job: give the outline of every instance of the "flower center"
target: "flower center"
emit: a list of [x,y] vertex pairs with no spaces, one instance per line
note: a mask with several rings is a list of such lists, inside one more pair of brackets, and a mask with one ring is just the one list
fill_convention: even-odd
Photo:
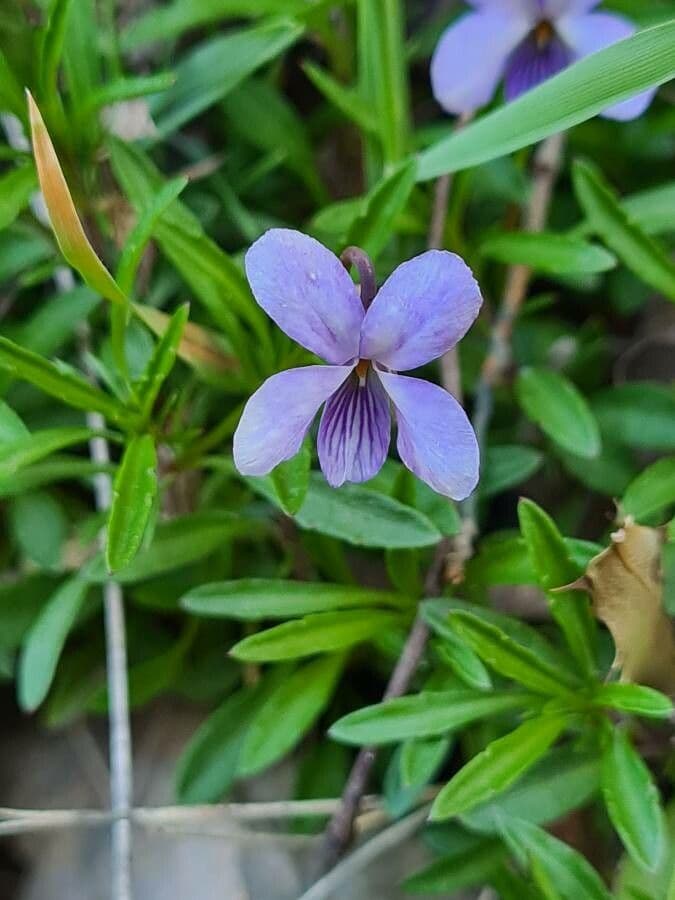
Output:
[[552,24],[547,20],[542,20],[537,25],[532,32],[537,48],[541,50],[547,46],[555,35],[555,30]]
[[370,366],[370,360],[360,359],[358,363],[355,368],[355,371],[358,377],[362,382],[366,377],[368,370]]

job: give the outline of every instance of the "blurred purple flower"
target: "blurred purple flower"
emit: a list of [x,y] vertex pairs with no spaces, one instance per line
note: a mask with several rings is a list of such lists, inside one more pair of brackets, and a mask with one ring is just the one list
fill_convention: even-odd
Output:
[[[438,43],[431,62],[431,82],[435,98],[446,111],[456,114],[469,114],[489,102],[499,82],[504,79],[506,100],[511,100],[555,74],[573,62],[632,34],[636,27],[628,20],[614,13],[592,12],[600,0],[466,0],[475,8],[448,27]],[[605,110],[601,115],[620,120],[628,120],[640,115],[650,103],[655,90],[649,90]]]
[[318,434],[319,463],[328,482],[335,488],[347,481],[362,482],[374,477],[385,461],[390,441],[390,400],[398,421],[398,453],[407,467],[439,493],[461,500],[470,494],[478,481],[479,448],[471,425],[459,403],[442,388],[427,381],[397,374],[393,370],[410,370],[428,363],[456,344],[476,318],[482,301],[479,289],[468,267],[457,255],[444,251],[430,250],[396,267],[365,311],[354,282],[338,258],[315,239],[290,229],[271,229],[253,244],[246,256],[246,272],[257,302],[286,334],[330,364],[291,369],[269,377],[247,402],[234,437],[234,462],[241,474],[262,476],[297,453],[320,406],[325,403]]

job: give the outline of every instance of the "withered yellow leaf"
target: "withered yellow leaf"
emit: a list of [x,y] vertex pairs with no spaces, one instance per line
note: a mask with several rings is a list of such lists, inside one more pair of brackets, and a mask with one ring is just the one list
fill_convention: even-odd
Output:
[[612,544],[590,561],[585,573],[572,587],[587,590],[592,597],[594,613],[608,628],[614,640],[616,651],[614,666],[621,669],[621,680],[650,686],[669,694],[675,693],[675,637],[672,624],[663,607],[663,583],[660,561],[664,535],[662,530],[638,525],[628,517],[623,526],[612,535]]

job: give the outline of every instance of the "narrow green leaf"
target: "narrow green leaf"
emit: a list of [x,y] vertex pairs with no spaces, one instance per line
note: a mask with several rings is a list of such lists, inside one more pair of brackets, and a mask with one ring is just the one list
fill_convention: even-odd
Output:
[[291,516],[297,514],[303,505],[309,485],[311,458],[311,454],[307,445],[304,445],[296,455],[290,459],[277,465],[271,473],[271,480],[281,507],[286,514]]
[[611,900],[611,896],[597,872],[583,856],[571,847],[532,823],[515,819],[504,819],[501,824],[501,829],[509,844],[515,848],[525,859],[530,861],[538,884],[543,877],[549,885],[553,885],[557,896],[564,900]]
[[395,220],[406,207],[415,182],[415,160],[409,160],[393,168],[369,193],[365,199],[361,214],[353,221],[346,243],[363,248],[373,259],[377,258],[391,239]]
[[523,498],[518,505],[518,513],[521,532],[526,542],[527,550],[540,586],[546,593],[551,613],[561,628],[571,650],[587,675],[592,675],[596,670],[594,625],[588,599],[578,591],[554,592],[550,590],[573,582],[581,573],[579,567],[572,562],[568,548],[553,519],[533,501]]
[[81,109],[81,116],[91,116],[104,107],[117,103],[147,96],[167,90],[175,83],[175,75],[171,72],[158,72],[151,75],[118,78],[94,90],[87,98]]
[[137,435],[132,438],[125,449],[114,483],[112,503],[107,527],[106,561],[108,570],[112,573],[125,568],[131,563],[140,548],[150,515],[157,490],[157,455],[152,435]]
[[443,820],[462,813],[504,791],[541,758],[566,727],[566,719],[562,716],[541,716],[524,723],[505,736],[494,741],[469,761],[443,788],[434,801],[430,815],[431,820]]
[[575,675],[564,668],[556,666],[549,660],[543,659],[533,650],[519,643],[497,627],[479,618],[475,615],[462,611],[451,611],[450,618],[451,625],[469,645],[487,664],[500,673],[519,682],[534,691],[540,693],[557,695],[567,693],[579,686]]
[[354,89],[346,87],[337,81],[327,72],[313,63],[306,61],[302,66],[304,72],[320,93],[341,112],[350,119],[364,132],[371,134],[377,133],[377,123],[372,110],[363,100]]
[[675,61],[671,52],[675,34],[675,20],[641,32],[581,59],[512,102],[501,107],[461,131],[444,138],[423,152],[419,157],[418,180],[423,181],[500,157],[537,142],[552,134],[566,130],[594,116],[601,111],[650,87],[667,82],[675,76]]
[[616,265],[615,257],[603,248],[579,239],[546,232],[535,233],[519,232],[497,234],[489,237],[480,245],[480,252],[489,258],[501,263],[526,265],[535,270],[553,275],[589,275],[607,271]]
[[655,382],[643,381],[617,385],[595,394],[592,399],[592,409],[603,432],[625,446],[666,452],[675,450],[675,392],[672,387]]
[[527,416],[540,426],[554,442],[575,455],[587,458],[597,457],[600,452],[601,444],[598,426],[585,399],[574,385],[561,374],[548,369],[538,368],[522,368],[519,373],[516,383],[517,398]]
[[424,691],[419,694],[392,699],[356,710],[337,721],[328,731],[333,739],[356,745],[393,743],[411,738],[429,737],[448,733],[475,721],[521,708],[531,703],[533,698],[526,693],[500,692],[488,693],[466,689],[444,691]]
[[287,618],[356,607],[382,607],[405,608],[409,601],[400,595],[375,589],[349,585],[290,581],[281,579],[248,578],[239,580],[200,585],[190,590],[181,600],[181,606],[191,613],[211,617],[225,617],[253,621],[272,618]]
[[492,686],[492,681],[488,671],[478,655],[470,648],[449,627],[442,632],[442,639],[435,644],[435,649],[443,663],[451,668],[460,680],[468,686],[480,690],[489,690]]
[[395,627],[401,620],[394,613],[373,609],[351,611],[316,613],[262,631],[245,638],[234,646],[230,652],[236,659],[253,662],[267,662],[304,657],[320,653],[337,651],[369,639],[379,633]]
[[53,496],[45,492],[35,491],[21,494],[14,499],[9,508],[11,531],[24,556],[43,569],[59,569],[61,561],[62,550],[69,528],[69,524],[62,507]]
[[436,737],[407,739],[401,746],[399,764],[401,784],[405,788],[413,788],[426,785],[432,780],[448,755],[454,743],[454,737],[440,736]]
[[602,791],[609,816],[630,855],[639,863],[651,870],[657,869],[665,848],[665,832],[663,812],[660,805],[658,791],[647,766],[631,744],[623,728],[614,728],[604,752],[602,762]]
[[505,857],[505,849],[499,841],[486,839],[482,839],[474,846],[455,854],[444,856],[410,877],[404,883],[405,892],[413,894],[435,894],[454,895],[463,888],[481,885],[489,882],[493,873]]
[[142,417],[147,420],[150,416],[161,386],[172,369],[189,315],[189,307],[187,303],[178,308],[171,318],[167,328],[157,344],[137,387],[137,393]]
[[50,688],[58,661],[69,633],[85,600],[88,586],[86,582],[76,577],[64,581],[52,596],[33,624],[25,640],[19,662],[17,677],[18,704],[27,711],[33,711],[41,704]]
[[28,437],[30,433],[27,427],[17,413],[6,403],[0,399],[0,447]]
[[641,521],[670,507],[675,501],[675,456],[661,459],[649,466],[630,483],[625,492],[621,502],[621,507],[624,514],[633,516],[637,521]]
[[52,0],[49,12],[49,17],[42,36],[42,44],[40,58],[40,78],[43,92],[49,93],[56,90],[57,82],[57,73],[63,51],[67,21],[70,8],[71,0]]
[[25,435],[14,440],[0,445],[0,479],[10,478],[24,467],[39,460],[64,447],[87,441],[93,434],[91,429],[80,427],[63,427],[44,430]]
[[255,70],[273,59],[294,43],[302,34],[303,28],[294,22],[278,21],[217,36],[201,43],[175,66],[176,81],[172,87],[152,99],[151,108],[160,136],[165,136],[173,132],[222,98]]
[[52,483],[71,479],[87,483],[92,476],[99,473],[114,474],[116,470],[115,464],[101,464],[87,460],[80,456],[56,455],[44,461],[20,469],[10,476],[0,476],[0,498],[16,496],[26,491],[31,491]]
[[[337,490],[330,487],[319,473],[312,473],[306,498],[295,518],[300,527],[344,540],[351,544],[369,547],[401,548],[430,546],[437,543],[441,534],[425,515],[395,500],[357,485],[346,485]],[[268,479],[247,479],[250,486],[272,502],[278,502]]]
[[598,686],[593,699],[595,703],[622,711],[631,714],[654,718],[669,718],[673,712],[673,703],[671,699],[655,689],[640,685],[627,683],[607,683]]
[[594,232],[602,237],[605,242],[636,276],[669,298],[675,301],[675,266],[666,251],[634,222],[620,205],[617,195],[597,168],[588,163],[576,160],[573,167],[573,178],[576,195]]
[[238,776],[247,777],[253,775],[275,762],[296,745],[315,722],[330,700],[344,665],[344,658],[340,655],[324,657],[300,667],[288,677],[272,692],[253,717],[241,749],[237,770]]
[[88,411],[98,411],[115,424],[128,425],[134,421],[136,415],[128,410],[120,403],[88,383],[84,379],[5,338],[0,336],[0,367],[14,377],[28,381],[44,392],[71,406]]
[[0,229],[5,228],[11,224],[27,205],[31,195],[35,191],[37,184],[37,178],[33,166],[25,164],[11,170],[0,177]]
[[480,490],[482,495],[486,497],[498,494],[527,480],[540,468],[544,461],[543,455],[538,451],[530,447],[515,445],[496,445],[487,448],[484,455],[482,478],[480,482]]

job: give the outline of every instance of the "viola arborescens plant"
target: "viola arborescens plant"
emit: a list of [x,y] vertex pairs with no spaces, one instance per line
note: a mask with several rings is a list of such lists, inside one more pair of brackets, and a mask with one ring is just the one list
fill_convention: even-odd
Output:
[[[503,80],[506,100],[512,100],[560,71],[579,59],[633,34],[636,28],[627,18],[613,13],[595,11],[600,0],[468,0],[476,11],[471,11],[447,28],[436,47],[431,64],[431,82],[435,98],[446,111],[457,114],[470,114],[490,101],[499,82]],[[605,117],[625,121],[641,115],[651,101],[655,91],[649,90],[612,106],[602,112]]]
[[371,264],[363,252],[351,247],[344,262],[353,262],[361,273],[361,296],[342,262],[317,240],[294,230],[272,229],[255,242],[246,255],[246,271],[256,301],[288,336],[329,363],[292,369],[271,376],[248,400],[234,438],[234,461],[241,474],[261,476],[297,453],[321,405],[325,403],[318,434],[318,454],[322,472],[332,486],[365,481],[377,474],[386,459],[390,441],[390,400],[394,407],[398,426],[397,451],[407,467],[439,493],[460,500],[471,494],[478,480],[479,452],[474,430],[460,404],[444,389],[427,381],[397,373],[419,367],[442,355],[459,341],[475,320],[482,302],[478,285],[463,260],[451,252],[430,250],[398,266],[376,294]]

